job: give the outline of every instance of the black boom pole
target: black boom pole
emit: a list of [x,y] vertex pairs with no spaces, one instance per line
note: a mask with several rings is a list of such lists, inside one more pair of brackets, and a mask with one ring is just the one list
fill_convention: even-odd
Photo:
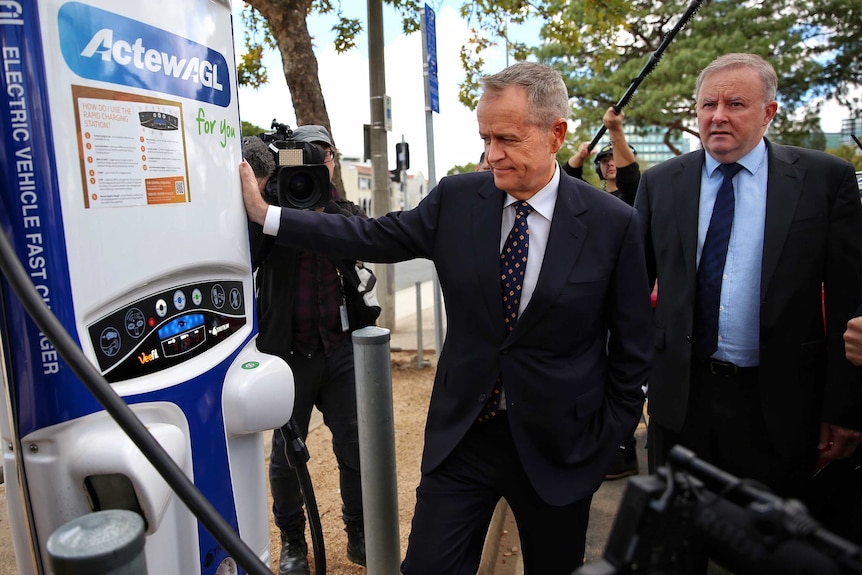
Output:
[[[651,71],[656,67],[660,60],[663,53],[673,40],[676,35],[691,19],[702,4],[704,0],[692,0],[684,13],[675,27],[666,34],[658,48],[655,50],[636,78],[632,79],[627,90],[620,100],[613,106],[615,113],[619,114],[623,108],[627,105],[642,82]],[[588,146],[588,150],[593,150],[607,129],[603,125]]]

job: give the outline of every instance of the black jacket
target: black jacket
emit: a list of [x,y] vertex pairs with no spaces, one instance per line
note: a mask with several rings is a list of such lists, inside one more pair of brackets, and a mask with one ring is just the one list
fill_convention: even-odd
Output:
[[[257,298],[259,329],[257,344],[259,351],[285,357],[290,353],[293,345],[293,311],[297,284],[300,250],[276,244],[273,237],[264,234],[261,225],[250,223],[251,246]],[[354,261],[334,259],[331,260],[344,279],[345,293],[351,331],[370,324],[361,318],[362,310],[357,309],[361,304],[361,298],[356,291],[359,281]],[[366,212],[348,200],[332,200],[325,207],[324,212],[367,218]]]

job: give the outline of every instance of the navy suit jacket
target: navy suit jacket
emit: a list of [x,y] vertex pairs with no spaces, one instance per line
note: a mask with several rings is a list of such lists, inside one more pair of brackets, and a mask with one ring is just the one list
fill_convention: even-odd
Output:
[[613,196],[563,174],[543,263],[534,294],[509,335],[505,334],[500,285],[499,258],[504,192],[496,188],[490,172],[445,177],[415,209],[368,220],[284,209],[277,241],[368,262],[393,262],[425,257],[434,261],[445,301],[448,331],[441,351],[427,419],[422,470],[429,473],[450,454],[476,419],[499,374],[503,377],[510,427],[522,464],[539,495],[551,505],[565,505],[592,494],[600,484],[610,460],[640,416],[652,345],[649,329],[652,312],[638,218],[634,210]]
[[[765,227],[760,292],[751,296],[760,298],[760,355],[758,383],[770,440],[784,456],[809,456],[816,449],[821,421],[862,430],[862,384],[859,373],[844,357],[843,331],[862,298],[862,208],[851,164],[822,152],[768,143],[768,171]],[[700,186],[705,153],[702,149],[653,166],[642,175],[635,205],[642,219],[650,280],[658,279],[658,296],[654,325],[655,360],[649,386],[649,411],[652,421],[678,432],[685,420],[689,392]]]

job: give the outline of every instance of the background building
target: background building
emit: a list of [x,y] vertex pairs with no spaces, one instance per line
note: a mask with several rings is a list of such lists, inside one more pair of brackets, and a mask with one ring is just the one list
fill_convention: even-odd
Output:
[[842,120],[841,131],[840,135],[841,139],[840,144],[856,145],[852,138],[853,135],[862,140],[862,118],[849,118]]
[[[637,153],[636,159],[642,171],[654,165],[675,157],[675,155],[665,143],[665,129],[657,127],[637,128],[624,124],[624,131],[627,142],[634,148]],[[682,133],[676,132],[676,137],[670,140],[671,144],[683,154],[695,148]],[[599,150],[610,142],[605,136],[595,147]]]
[[[346,198],[359,206],[370,215],[374,213],[373,198],[373,181],[371,163],[356,157],[345,157],[340,159],[343,184],[345,189]],[[412,209],[428,193],[428,183],[421,171],[414,174],[408,174],[404,182],[390,182],[389,191],[390,202],[385,212]]]

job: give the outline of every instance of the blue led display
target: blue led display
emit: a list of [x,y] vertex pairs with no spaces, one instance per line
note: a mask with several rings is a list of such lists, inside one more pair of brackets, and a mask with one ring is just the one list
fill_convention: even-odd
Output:
[[164,340],[170,337],[177,335],[204,324],[204,314],[196,313],[198,314],[190,314],[182,316],[171,321],[158,330],[158,334],[160,339]]

